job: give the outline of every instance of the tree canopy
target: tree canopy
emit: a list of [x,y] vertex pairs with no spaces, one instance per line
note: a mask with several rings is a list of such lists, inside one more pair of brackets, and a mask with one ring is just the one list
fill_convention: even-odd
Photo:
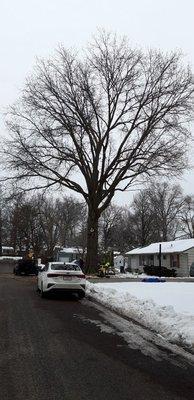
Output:
[[10,137],[4,149],[6,157],[6,166],[10,172],[9,179],[15,180],[20,187],[26,188],[26,181],[29,187],[44,188],[52,186],[64,186],[82,195],[88,206],[88,265],[97,263],[98,220],[101,214],[111,202],[116,191],[128,189],[135,182],[144,180],[148,176],[163,174],[179,174],[187,163],[186,151],[189,135],[189,125],[193,109],[193,78],[189,68],[183,67],[180,54],[176,53],[164,54],[159,51],[144,52],[138,49],[130,48],[126,39],[119,39],[113,35],[102,32],[93,42],[85,54],[80,57],[77,53],[67,50],[61,46],[51,59],[38,61],[34,72],[27,80],[20,101],[10,109],[8,124],[10,131]]

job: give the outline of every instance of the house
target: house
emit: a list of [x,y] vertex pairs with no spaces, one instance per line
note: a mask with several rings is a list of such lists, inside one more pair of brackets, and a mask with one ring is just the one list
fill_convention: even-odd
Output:
[[70,247],[72,248],[66,248],[56,247],[54,251],[54,255],[55,261],[66,262],[70,262],[74,260],[78,259],[83,256],[83,249],[81,248],[75,247],[77,248]]
[[125,264],[125,259],[123,255],[116,255],[114,258],[114,268],[118,269],[120,272],[121,266],[122,268]]
[[115,268],[120,271],[123,266],[125,269],[128,268],[128,258],[125,256],[119,253],[118,252],[116,256],[114,256],[114,268]]
[[135,271],[142,271],[144,265],[148,265],[159,266],[159,246],[161,243],[161,262],[162,266],[168,268],[172,268],[176,270],[177,276],[190,276],[190,268],[194,260],[194,239],[185,239],[183,240],[178,240],[166,242],[153,243],[148,246],[134,249],[126,253],[126,255],[128,258],[128,264],[131,268],[132,272]]

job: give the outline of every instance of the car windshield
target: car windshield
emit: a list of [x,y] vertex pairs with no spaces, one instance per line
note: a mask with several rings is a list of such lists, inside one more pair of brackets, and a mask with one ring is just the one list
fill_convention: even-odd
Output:
[[79,266],[75,264],[51,264],[51,269],[54,270],[58,270],[73,271],[79,271],[81,270]]

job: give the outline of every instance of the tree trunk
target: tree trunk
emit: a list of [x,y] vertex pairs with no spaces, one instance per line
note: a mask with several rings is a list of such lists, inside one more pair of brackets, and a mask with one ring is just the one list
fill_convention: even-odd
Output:
[[99,217],[98,215],[98,211],[91,208],[89,208],[88,213],[87,234],[87,251],[86,260],[85,273],[89,273],[97,271],[98,261],[98,221]]

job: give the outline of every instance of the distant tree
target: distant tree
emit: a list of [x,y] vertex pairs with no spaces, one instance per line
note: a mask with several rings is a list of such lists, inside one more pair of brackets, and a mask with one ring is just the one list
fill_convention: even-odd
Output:
[[44,247],[45,254],[49,257],[52,257],[54,248],[58,243],[59,235],[59,229],[57,215],[57,211],[55,205],[55,200],[51,197],[49,198],[45,196],[38,204],[39,218],[38,217],[39,223],[39,229],[42,233],[43,237]]
[[20,103],[11,109],[9,119],[10,138],[4,151],[11,177],[17,181],[18,186],[26,189],[26,182],[33,187],[42,188],[63,186],[82,195],[88,207],[87,240],[87,251],[86,270],[93,269],[97,264],[98,242],[98,222],[102,213],[111,202],[116,191],[123,191],[136,182],[154,175],[175,174],[180,173],[186,164],[185,151],[189,133],[187,123],[190,119],[193,106],[193,77],[189,69],[182,66],[180,53],[165,54],[155,51],[144,52],[129,47],[125,39],[119,40],[113,35],[103,33],[94,40],[88,53],[80,60],[76,54],[61,47],[55,56],[47,61],[38,62],[35,73],[27,81]]
[[2,252],[2,246],[11,246],[10,239],[10,223],[9,225],[10,213],[11,201],[7,199],[7,195],[6,188],[2,186],[0,186],[0,255]]
[[2,220],[2,216],[3,200],[3,196],[2,189],[0,186],[0,257],[2,254],[2,224],[3,226]]
[[9,221],[10,231],[10,241],[16,252],[17,251],[22,252],[26,251],[31,248],[33,249],[36,256],[40,255],[44,245],[44,240],[40,225],[39,218],[39,198],[36,196],[31,198],[27,198],[24,196],[18,196],[12,203],[10,207],[10,217]]
[[120,225],[120,224],[122,220],[122,214],[123,210],[122,207],[110,204],[104,212],[103,212],[99,221],[99,232],[101,248],[103,252],[107,252],[107,251],[115,248],[115,231],[118,230],[121,234]]
[[186,196],[183,200],[183,202],[179,217],[180,218],[181,230],[188,238],[194,238],[194,196]]
[[57,245],[61,246],[74,245],[80,246],[80,242],[85,248],[85,244],[81,238],[84,223],[86,224],[86,208],[84,203],[72,197],[66,196],[55,199],[44,195],[37,195],[29,196],[24,195],[14,196],[13,200],[8,203],[3,209],[2,218],[2,238],[4,244],[11,244],[16,251],[22,252],[30,248],[33,250],[36,257],[45,256],[52,257],[54,248]]
[[87,225],[86,216],[86,204],[82,201],[79,200],[72,196],[66,196],[57,199],[55,204],[57,215],[58,222],[57,222],[59,229],[59,241],[60,245],[65,246],[70,246],[78,244],[78,236],[83,229],[83,221],[85,224],[85,230]]
[[124,253],[134,247],[136,244],[134,233],[134,222],[133,217],[131,213],[127,207],[120,207],[118,218],[116,224],[113,226],[111,234],[112,238],[112,245],[113,249],[122,253]]
[[154,236],[154,232],[153,209],[152,204],[150,200],[149,190],[143,189],[137,194],[135,196],[130,208],[131,212],[130,215],[130,219],[129,230],[132,234],[133,238],[133,243],[136,247],[148,245],[152,241]]
[[152,216],[152,220],[154,233],[154,237],[159,241],[174,240],[180,225],[179,222],[179,217],[180,211],[182,207],[182,190],[180,185],[173,185],[169,183],[165,182],[161,183],[156,182],[151,185],[148,189],[148,195],[150,199]]
[[176,235],[180,228],[180,213],[182,209],[183,200],[182,195],[182,191],[180,185],[175,185],[165,182],[160,183],[156,181],[139,192],[135,197],[131,207],[132,216],[131,220],[132,222],[131,227],[136,245],[144,246],[152,242],[161,241],[174,240]]

